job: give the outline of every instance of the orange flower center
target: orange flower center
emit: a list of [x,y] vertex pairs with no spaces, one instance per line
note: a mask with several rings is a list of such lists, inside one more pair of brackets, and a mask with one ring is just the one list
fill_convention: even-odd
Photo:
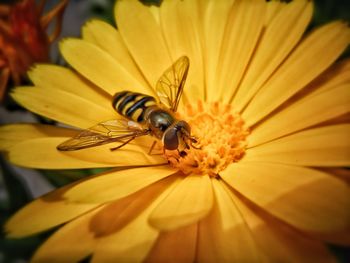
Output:
[[236,162],[242,158],[245,152],[246,146],[246,138],[250,131],[245,127],[244,122],[238,113],[234,112],[231,105],[224,105],[217,103],[205,103],[200,101],[195,105],[188,104],[182,112],[178,112],[178,118],[187,121],[191,127],[191,133],[195,138],[197,142],[190,149],[186,149],[181,155],[176,151],[165,151],[165,156],[168,160],[171,166],[177,168],[186,174],[192,173],[197,174],[207,174],[211,176],[216,176],[232,162]]

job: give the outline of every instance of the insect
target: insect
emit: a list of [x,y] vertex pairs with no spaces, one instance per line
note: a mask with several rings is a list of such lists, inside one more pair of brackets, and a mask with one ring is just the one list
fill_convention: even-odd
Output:
[[[191,130],[189,125],[186,121],[176,119],[175,114],[177,110],[189,69],[189,60],[187,56],[182,56],[169,68],[164,72],[158,81],[156,86],[156,90],[159,100],[151,96],[129,91],[124,91],[116,93],[113,98],[112,103],[114,108],[123,118],[102,122],[86,130],[81,131],[75,137],[71,138],[57,146],[57,149],[61,151],[72,151],[101,145],[109,143],[119,143],[119,145],[110,150],[115,150],[122,147],[138,137],[148,135],[153,136],[162,142],[163,146],[163,151],[168,150],[177,150],[182,157],[186,155],[184,150],[189,148],[198,141],[191,135]],[[156,140],[151,147],[150,152],[151,152],[156,142]]]

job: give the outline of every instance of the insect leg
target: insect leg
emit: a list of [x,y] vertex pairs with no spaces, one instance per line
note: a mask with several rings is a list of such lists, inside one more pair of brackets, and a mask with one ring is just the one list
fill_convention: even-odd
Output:
[[194,136],[193,136],[191,137],[190,138],[190,144],[192,148],[197,149],[201,149],[201,147],[198,147],[194,145],[194,143],[198,143],[198,142]]
[[160,155],[164,154],[164,149],[165,149],[163,146],[163,150],[162,152],[158,151],[157,153],[157,151],[154,153],[152,153],[154,150],[157,143],[157,140],[154,140],[152,144],[148,153],[150,155]]
[[156,146],[157,141],[155,140],[154,140],[148,153],[150,156],[152,152],[152,149],[153,151],[155,144]]
[[112,151],[114,151],[122,147],[130,142],[136,138],[138,136],[133,136],[135,137],[131,137],[131,138],[120,145],[116,147],[112,148],[109,149]]
[[177,148],[178,153],[181,158],[183,158],[188,155],[187,154],[185,151],[181,151],[178,149]]
[[[136,132],[132,135],[131,135],[130,139],[129,139],[121,144],[121,145],[118,146],[110,149],[112,151],[116,150],[122,147],[130,142],[136,138],[142,136],[146,135],[150,133],[150,130],[146,129],[145,130]],[[116,138],[117,140],[115,141],[118,141],[123,138]],[[124,139],[126,137],[125,135]]]

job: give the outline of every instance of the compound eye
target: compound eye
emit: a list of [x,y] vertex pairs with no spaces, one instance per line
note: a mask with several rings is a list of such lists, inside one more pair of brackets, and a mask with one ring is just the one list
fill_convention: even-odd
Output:
[[178,132],[176,128],[170,128],[165,132],[163,141],[164,145],[164,147],[168,150],[175,150],[178,148],[179,142],[178,138],[177,133]]
[[188,123],[184,121],[179,121],[177,125],[179,127],[185,131],[190,135],[191,133],[191,129]]

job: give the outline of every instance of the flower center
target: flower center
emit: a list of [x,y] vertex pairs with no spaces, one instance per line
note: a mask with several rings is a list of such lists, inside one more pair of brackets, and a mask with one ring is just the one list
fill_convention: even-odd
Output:
[[189,149],[187,149],[180,155],[178,151],[165,151],[165,156],[173,167],[180,169],[183,173],[187,174],[191,173],[198,174],[207,174],[211,176],[216,176],[231,163],[236,162],[242,158],[245,152],[246,144],[246,138],[250,131],[245,127],[244,122],[238,113],[234,112],[230,105],[222,105],[217,102],[213,103],[205,103],[200,101],[195,105],[190,104],[185,107],[183,112],[177,112],[177,118],[182,119],[188,122],[191,128],[191,135],[194,136],[197,142]]

